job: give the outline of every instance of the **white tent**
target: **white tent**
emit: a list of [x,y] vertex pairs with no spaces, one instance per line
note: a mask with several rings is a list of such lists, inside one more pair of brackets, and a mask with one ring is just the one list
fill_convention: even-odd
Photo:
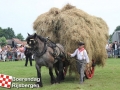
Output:
[[112,42],[116,41],[119,42],[120,42],[120,29],[119,31],[115,31],[112,37]]

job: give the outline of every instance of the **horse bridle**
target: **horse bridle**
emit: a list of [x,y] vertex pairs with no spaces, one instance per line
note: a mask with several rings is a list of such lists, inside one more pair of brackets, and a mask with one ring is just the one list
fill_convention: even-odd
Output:
[[36,53],[34,55],[38,57],[40,57],[45,54],[45,53],[47,50],[46,41],[42,42],[44,43],[44,47],[42,52],[39,52],[39,49],[38,51],[34,50],[35,51],[32,51]]

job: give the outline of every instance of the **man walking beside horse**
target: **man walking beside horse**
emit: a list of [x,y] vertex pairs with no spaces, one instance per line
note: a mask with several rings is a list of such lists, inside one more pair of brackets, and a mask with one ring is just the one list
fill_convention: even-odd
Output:
[[78,72],[80,75],[80,83],[81,85],[84,81],[85,76],[84,73],[85,67],[87,62],[87,67],[89,67],[89,63],[88,65],[89,61],[89,58],[87,52],[84,48],[84,44],[85,45],[83,42],[79,42],[79,44],[78,42],[79,48],[75,50],[76,51],[72,54],[68,52],[68,55],[72,57],[78,56],[77,57],[77,66]]

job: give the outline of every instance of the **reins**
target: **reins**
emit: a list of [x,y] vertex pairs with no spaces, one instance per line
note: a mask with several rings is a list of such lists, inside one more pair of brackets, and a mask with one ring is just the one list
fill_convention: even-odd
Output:
[[[47,50],[47,46],[46,43],[48,39],[51,43],[55,44],[56,45],[55,46],[59,48],[61,54],[62,53],[63,54],[66,60],[67,60],[65,53],[61,50],[61,48],[57,46],[56,43],[55,43],[51,40],[47,38],[47,40],[44,40],[44,42],[41,40],[44,44],[44,48],[43,48],[42,52],[39,52],[39,50],[34,50],[35,54],[35,56],[40,57],[45,54],[45,53]],[[40,39],[39,37],[38,39]]]
[[42,51],[43,52],[39,52],[39,49],[37,53],[37,51],[34,51],[36,56],[39,57],[40,57],[45,54],[45,53],[47,50],[46,41],[42,42],[44,43],[44,47]]

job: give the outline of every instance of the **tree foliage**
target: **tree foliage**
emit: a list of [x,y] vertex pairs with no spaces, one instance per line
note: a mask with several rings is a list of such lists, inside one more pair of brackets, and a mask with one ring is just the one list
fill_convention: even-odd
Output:
[[20,39],[22,42],[24,39],[24,38],[22,34],[20,33],[18,34],[17,34],[16,38]]
[[113,34],[109,35],[109,41],[111,44],[112,40],[112,35]]
[[5,37],[0,37],[0,46],[4,46],[8,43],[7,42]]
[[15,37],[15,36],[14,32],[12,28],[9,27],[5,29],[0,28],[0,37],[4,37],[3,36],[7,39],[11,39]]
[[15,34],[13,29],[9,27],[4,29],[3,30],[0,26],[0,37],[5,37],[7,39],[17,38],[21,40],[24,40],[24,38],[22,34],[21,33],[17,34],[17,37]]
[[117,26],[115,30],[116,31],[120,31],[120,26]]

